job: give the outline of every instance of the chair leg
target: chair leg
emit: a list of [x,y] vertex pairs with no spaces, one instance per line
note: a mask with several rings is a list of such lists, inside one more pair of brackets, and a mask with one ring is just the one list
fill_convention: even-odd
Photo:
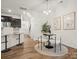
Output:
[[38,38],[38,49],[39,47],[39,36]]
[[62,50],[61,47],[61,37],[60,40],[60,52]]
[[42,49],[42,35],[41,37],[41,51]]
[[55,38],[55,53],[56,51],[56,36]]

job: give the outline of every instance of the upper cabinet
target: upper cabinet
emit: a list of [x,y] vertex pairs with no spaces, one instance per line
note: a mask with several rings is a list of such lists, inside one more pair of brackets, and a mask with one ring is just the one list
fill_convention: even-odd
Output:
[[2,14],[1,19],[1,27],[12,27],[16,28],[16,27],[20,28],[21,26],[21,19],[13,18],[10,16],[3,16]]
[[21,25],[21,19],[16,19],[14,18],[11,22],[11,26],[14,27],[19,27],[20,29]]

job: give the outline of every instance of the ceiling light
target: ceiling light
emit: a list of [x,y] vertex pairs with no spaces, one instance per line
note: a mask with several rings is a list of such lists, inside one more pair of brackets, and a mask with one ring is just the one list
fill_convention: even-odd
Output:
[[50,13],[51,13],[51,10],[47,11]]
[[24,12],[23,10],[23,14],[26,14],[25,10]]
[[46,13],[47,16],[49,13]]
[[29,17],[32,17],[30,13],[28,11],[27,14]]
[[9,8],[8,12],[12,12],[11,8],[10,10]]
[[48,15],[49,13],[47,11],[43,11],[44,14]]
[[45,11],[43,11],[43,13],[48,13]]

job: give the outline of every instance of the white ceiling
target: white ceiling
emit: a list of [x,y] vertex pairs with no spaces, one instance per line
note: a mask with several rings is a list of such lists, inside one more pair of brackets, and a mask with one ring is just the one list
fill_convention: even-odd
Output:
[[[20,9],[20,7],[27,8],[29,12],[30,9],[30,11],[34,11],[37,12],[35,11],[39,12],[40,10],[40,12],[47,9],[47,4],[46,0],[1,0],[1,8],[2,8],[1,12],[9,13],[8,12],[8,10],[11,9],[13,11],[10,13],[15,14],[22,14],[22,11],[24,10]],[[49,0],[48,3],[49,8],[52,9],[53,9],[54,5],[55,7],[59,1],[62,1],[60,0]]]

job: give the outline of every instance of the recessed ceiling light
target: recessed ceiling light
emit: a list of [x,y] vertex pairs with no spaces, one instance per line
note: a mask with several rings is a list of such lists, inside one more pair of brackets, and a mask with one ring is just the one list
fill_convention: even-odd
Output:
[[47,11],[50,13],[51,13],[51,10]]
[[43,11],[43,13],[48,13],[45,11]]
[[11,8],[10,10],[9,8],[8,12],[12,12]]
[[27,14],[29,17],[32,17],[30,13],[28,11]]
[[25,10],[24,12],[23,10],[23,14],[26,14]]

